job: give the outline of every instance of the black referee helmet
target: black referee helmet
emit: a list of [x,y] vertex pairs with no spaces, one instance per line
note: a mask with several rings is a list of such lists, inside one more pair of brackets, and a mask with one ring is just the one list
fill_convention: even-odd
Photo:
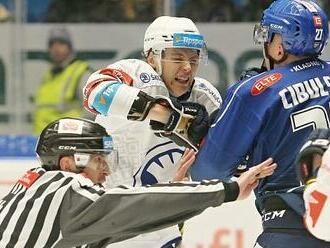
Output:
[[97,153],[102,154],[108,154],[112,152],[113,148],[112,137],[107,132],[105,128],[94,122],[89,120],[78,118],[63,118],[52,122],[44,128],[38,140],[36,147],[36,152],[43,167],[47,170],[60,170],[59,161],[62,156],[69,156],[78,153],[84,153],[93,154]]

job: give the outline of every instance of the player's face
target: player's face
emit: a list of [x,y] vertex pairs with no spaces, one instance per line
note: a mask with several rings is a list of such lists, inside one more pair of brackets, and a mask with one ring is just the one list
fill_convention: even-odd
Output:
[[94,155],[91,155],[90,159],[86,167],[83,171],[89,179],[91,179],[95,184],[100,183],[104,183],[106,179],[106,175],[107,176],[110,174],[109,165],[105,155],[96,154],[92,154]]
[[69,56],[71,54],[71,50],[68,44],[61,42],[57,41],[53,41],[49,48],[49,55],[51,60],[56,64],[60,64],[66,60]]
[[199,55],[197,50],[188,48],[168,48],[163,52],[161,61],[162,71],[162,78],[167,87],[171,94],[177,97],[182,95],[187,92],[190,88],[192,84],[198,68],[199,62]]

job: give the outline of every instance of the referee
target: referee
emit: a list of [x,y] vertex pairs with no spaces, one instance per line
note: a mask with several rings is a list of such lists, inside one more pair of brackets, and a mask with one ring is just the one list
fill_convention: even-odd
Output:
[[[170,226],[194,216],[211,206],[216,207],[226,202],[244,198],[249,194],[260,178],[272,174],[276,166],[269,160],[255,167],[240,177],[237,182],[223,183],[217,180],[205,182],[191,182],[153,185],[148,187],[134,188],[122,187],[106,190],[101,185],[116,163],[117,152],[113,147],[112,139],[103,127],[91,121],[74,118],[64,118],[51,123],[42,131],[37,146],[36,151],[42,167],[29,170],[14,186],[7,196],[0,200],[0,247],[6,248],[37,247],[103,247],[110,243],[121,241],[137,235]],[[182,180],[194,159],[194,153],[190,151],[185,153],[181,160],[181,165],[175,176],[174,180]]]

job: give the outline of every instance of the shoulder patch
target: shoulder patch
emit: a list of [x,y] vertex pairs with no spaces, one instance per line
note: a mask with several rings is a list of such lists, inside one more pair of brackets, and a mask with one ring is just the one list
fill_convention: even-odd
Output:
[[40,174],[34,171],[27,171],[23,177],[19,179],[19,181],[18,182],[26,188],[29,188],[40,176]]
[[261,78],[256,81],[251,89],[251,94],[254,96],[258,95],[262,93],[268,88],[276,83],[282,78],[282,74],[280,73],[274,73],[272,74],[266,75],[266,76]]

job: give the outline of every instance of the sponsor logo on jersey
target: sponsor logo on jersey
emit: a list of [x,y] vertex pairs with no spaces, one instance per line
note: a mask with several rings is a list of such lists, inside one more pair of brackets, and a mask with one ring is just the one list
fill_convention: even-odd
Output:
[[141,73],[139,79],[140,77],[140,80],[145,83],[151,82],[149,81],[151,80],[149,74],[145,73]]
[[140,79],[143,83],[147,83],[151,81],[151,80],[155,80],[162,81],[161,77],[157,74],[150,74],[143,72],[142,72],[139,77]]
[[105,92],[99,91],[97,94],[92,105],[98,112],[105,115],[107,114],[112,103],[120,87],[124,86],[122,85],[124,84],[116,82],[112,84],[105,87],[107,88],[103,91]]
[[101,105],[105,105],[106,103],[106,98],[105,100],[104,96],[101,96],[99,100],[99,102]]
[[203,90],[207,93],[211,95],[216,101],[216,103],[217,101],[220,105],[221,101],[220,95],[217,94],[205,85],[204,83],[200,83],[199,85],[198,83],[198,88]]
[[254,96],[258,95],[262,93],[268,88],[279,81],[282,77],[282,74],[280,73],[273,73],[257,80],[254,84],[251,90],[251,94]]
[[28,188],[38,179],[40,175],[36,172],[32,171],[28,171],[21,179],[20,178],[18,182],[26,188]]

